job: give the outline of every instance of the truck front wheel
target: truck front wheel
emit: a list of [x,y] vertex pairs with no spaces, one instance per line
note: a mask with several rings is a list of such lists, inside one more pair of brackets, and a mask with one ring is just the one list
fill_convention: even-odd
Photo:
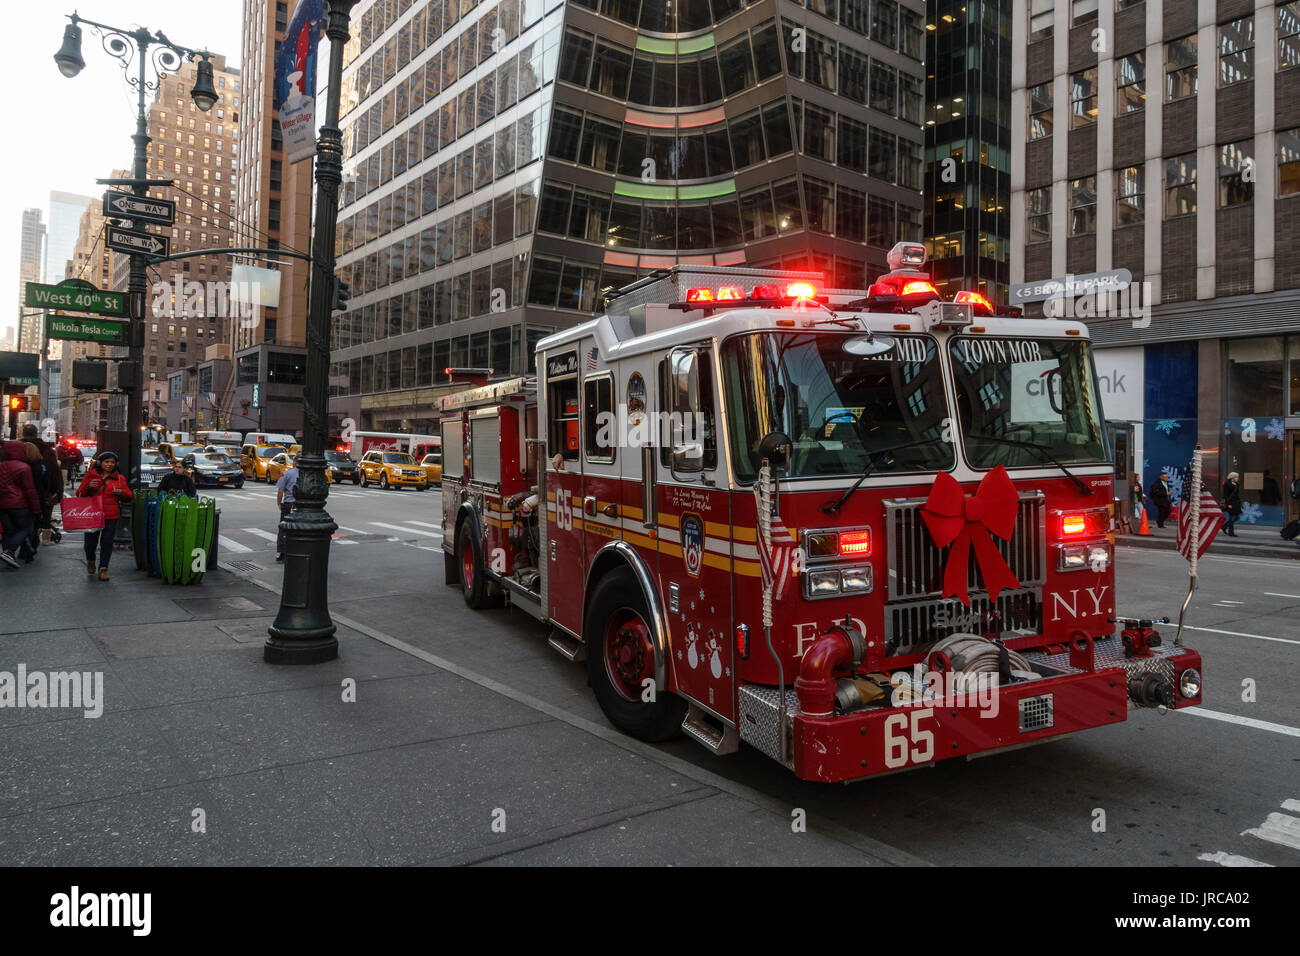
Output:
[[584,624],[589,680],[600,707],[612,724],[632,736],[651,742],[667,740],[678,734],[686,709],[684,699],[654,685],[655,649],[649,614],[637,580],[629,568],[620,568],[605,576],[594,590]]

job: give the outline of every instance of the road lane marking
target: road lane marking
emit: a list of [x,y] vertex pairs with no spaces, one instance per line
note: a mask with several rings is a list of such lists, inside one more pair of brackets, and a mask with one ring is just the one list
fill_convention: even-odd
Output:
[[406,533],[412,533],[440,539],[443,537],[441,532],[436,533],[380,522],[369,522],[371,525],[385,528],[391,530]]
[[278,541],[277,535],[276,535],[259,528],[243,528],[242,531],[258,536],[271,541]]
[[364,535],[368,535],[372,533],[361,530],[342,526],[338,526],[340,530],[346,531],[353,534]]
[[219,535],[220,547],[235,553],[250,553],[253,549],[239,543],[224,535]]
[[1300,812],[1300,800],[1288,799],[1283,802],[1281,808],[1284,810]]
[[1203,853],[1198,855],[1198,860],[1215,863],[1227,867],[1272,867],[1272,865],[1246,857],[1230,854],[1223,851],[1218,851],[1214,853]]
[[1300,849],[1300,818],[1294,817],[1281,813],[1274,812],[1269,814],[1267,818],[1261,826],[1243,831],[1242,836],[1251,835],[1265,841],[1295,849]]
[[344,538],[339,538],[336,536],[332,539],[336,544],[343,545],[354,545],[359,542]]
[[408,520],[404,523],[422,527],[434,529],[441,532],[442,526],[438,524],[435,524],[424,522]]
[[1274,592],[1263,592],[1267,596],[1274,596],[1284,598],[1300,599],[1300,595],[1278,593]]
[[1259,729],[1295,737],[1300,737],[1300,729],[1280,724],[1209,710],[1199,706],[1194,708],[1181,709],[1175,712],[1226,722],[1233,723],[1254,729]]
[[1237,636],[1276,642],[1300,645],[1300,640],[1286,639],[1268,636],[1203,627],[1199,627],[1188,625],[1183,625],[1185,629],[1190,630],[1221,634],[1231,636]]

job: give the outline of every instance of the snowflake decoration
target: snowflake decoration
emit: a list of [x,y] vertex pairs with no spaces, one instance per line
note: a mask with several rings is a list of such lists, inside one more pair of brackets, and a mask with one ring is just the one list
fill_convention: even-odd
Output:
[[699,591],[699,599],[702,600],[706,597],[706,592],[702,587]]
[[1144,457],[1142,464],[1143,469],[1146,469],[1150,467],[1149,459]]
[[1277,418],[1269,419],[1266,429],[1266,437],[1270,439],[1280,441],[1284,440],[1284,420]]
[[1180,428],[1180,423],[1172,419],[1159,420],[1155,426],[1156,430],[1163,432],[1167,435],[1171,435],[1176,430]]
[[1170,477],[1168,483],[1170,490],[1171,502],[1174,504],[1179,504],[1182,498],[1183,489],[1185,480],[1185,475],[1182,470],[1171,466],[1165,466],[1162,470],[1168,472]]
[[1241,515],[1237,519],[1242,522],[1253,524],[1262,519],[1262,511],[1258,504],[1248,502],[1243,502]]
[[1224,435],[1229,436],[1233,433],[1229,422],[1225,421],[1224,428]]

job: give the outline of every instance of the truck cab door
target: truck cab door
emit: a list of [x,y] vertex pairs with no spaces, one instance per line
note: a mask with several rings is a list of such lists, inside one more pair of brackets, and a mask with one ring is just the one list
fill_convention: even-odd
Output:
[[540,558],[545,563],[549,617],[553,622],[579,638],[582,632],[583,592],[586,573],[583,521],[583,463],[581,453],[581,421],[578,349],[576,345],[543,356],[548,371],[542,401],[546,402],[547,459],[538,465],[546,470],[545,518],[547,525],[545,552]]

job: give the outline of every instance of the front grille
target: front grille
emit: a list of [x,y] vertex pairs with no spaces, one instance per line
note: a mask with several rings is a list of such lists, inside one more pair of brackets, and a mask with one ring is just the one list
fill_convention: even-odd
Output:
[[[925,498],[887,499],[885,503],[889,575],[887,599],[891,602],[938,596],[941,592],[943,571],[950,549],[936,546],[920,514]],[[1041,492],[1021,493],[1014,533],[1008,542],[990,535],[996,546],[1023,588],[1041,587],[1045,582],[1046,556],[1045,529],[1045,499]],[[972,592],[984,590],[984,584],[972,550],[967,579],[967,589]]]
[[[957,598],[943,598],[889,604],[886,608],[885,623],[886,653],[890,656],[921,652],[941,639],[956,633],[985,634],[990,628],[991,602],[987,594],[972,592],[969,609]],[[999,631],[1029,635],[1042,633],[1042,606],[1041,589],[1032,588],[1012,591],[1002,590],[996,603]]]
[[1022,733],[1054,727],[1054,707],[1052,694],[1045,694],[1036,697],[1024,698],[1019,701],[1019,731]]

